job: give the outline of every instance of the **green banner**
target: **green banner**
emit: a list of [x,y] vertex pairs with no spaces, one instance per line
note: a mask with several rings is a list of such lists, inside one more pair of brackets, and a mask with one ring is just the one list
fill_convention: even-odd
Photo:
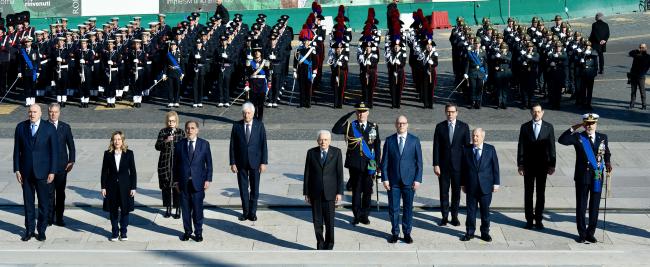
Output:
[[81,4],[82,0],[0,0],[0,11],[4,17],[9,14],[25,11],[29,11],[32,18],[64,17],[81,16]]

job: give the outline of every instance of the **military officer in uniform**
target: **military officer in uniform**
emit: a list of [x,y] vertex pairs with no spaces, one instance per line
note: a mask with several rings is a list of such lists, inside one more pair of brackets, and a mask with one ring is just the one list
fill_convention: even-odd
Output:
[[387,42],[385,56],[388,69],[389,86],[391,98],[391,108],[400,108],[402,93],[405,81],[405,74],[404,69],[407,63],[408,53],[400,36],[398,33],[391,36],[389,42]]
[[562,96],[562,91],[565,86],[565,80],[564,63],[567,57],[565,51],[564,53],[562,42],[558,41],[555,44],[555,49],[549,53],[548,58],[548,72],[550,76],[550,101],[551,107],[555,109],[559,109]]
[[106,77],[106,85],[104,94],[106,98],[108,108],[115,108],[115,102],[116,92],[119,86],[119,70],[118,66],[120,65],[122,60],[122,56],[115,48],[115,40],[111,39],[107,43],[107,50],[103,51],[102,57],[103,69],[105,73]]
[[300,100],[299,107],[311,108],[312,86],[318,70],[316,64],[318,63],[317,48],[316,46],[311,44],[311,40],[315,37],[313,33],[310,29],[302,29],[299,36],[301,43],[294,54],[293,69],[293,76],[299,88],[300,96]]
[[[574,177],[576,192],[576,220],[578,235],[575,242],[582,243],[586,241],[590,243],[596,243],[595,233],[597,225],[601,192],[607,176],[612,172],[611,160],[611,154],[609,148],[607,135],[596,132],[599,115],[592,113],[587,113],[582,116],[582,122],[573,126],[564,132],[558,139],[559,143],[567,146],[571,145],[575,148],[576,157]],[[588,207],[589,211],[589,221],[587,222],[585,218],[585,213]],[[581,132],[576,131],[583,127],[585,130]]]
[[81,48],[76,52],[79,54],[75,57],[79,60],[78,62],[79,68],[78,72],[80,77],[80,88],[81,98],[80,100],[82,108],[87,108],[90,98],[90,93],[94,85],[93,78],[94,63],[96,56],[94,50],[88,48],[88,39],[80,39]]
[[487,60],[486,52],[481,47],[481,39],[477,37],[473,41],[472,48],[468,49],[468,55],[466,63],[464,76],[469,82],[469,86],[472,96],[472,108],[480,109],[482,102],[483,87],[484,83],[487,78],[486,64]]
[[508,101],[508,93],[510,90],[510,81],[512,78],[512,68],[511,70],[512,53],[510,52],[506,43],[501,43],[498,51],[494,55],[494,70],[495,76],[494,78],[498,102],[497,107],[501,109],[506,109]]
[[38,53],[32,46],[32,37],[26,36],[21,40],[22,48],[20,48],[19,63],[18,68],[19,66],[17,77],[22,78],[22,85],[24,90],[25,106],[29,106],[35,104],[35,95],[34,86],[39,75],[40,69],[40,59]]
[[529,42],[526,49],[524,53],[521,54],[519,58],[521,69],[521,79],[520,90],[522,94],[522,108],[530,108],[531,106],[536,86],[537,68],[539,61],[539,54],[535,50],[534,44],[531,42]]
[[[369,109],[364,102],[360,102],[355,107],[356,111],[346,114],[337,121],[332,129],[332,133],[345,135],[347,146],[346,158],[344,166],[349,169],[350,177],[348,183],[352,189],[352,202],[354,218],[351,223],[354,225],[360,223],[368,225],[370,222],[368,218],[370,210],[371,199],[373,191],[372,187],[373,181],[377,175],[377,164],[381,155],[381,143],[379,133],[378,124],[368,121]],[[356,120],[349,122],[349,117],[356,113]]]
[[185,71],[180,62],[183,62],[183,54],[180,50],[176,41],[171,41],[169,45],[169,50],[165,56],[166,58],[164,72],[162,78],[167,81],[168,95],[168,107],[179,107],[180,96],[181,86],[181,81],[183,80]]
[[348,53],[344,51],[346,45],[342,39],[343,37],[343,33],[339,31],[335,31],[335,38],[332,43],[329,54],[328,65],[330,65],[331,71],[331,86],[333,89],[334,100],[333,107],[336,109],[341,109],[344,101],[345,91],[347,86],[348,68],[348,64],[349,58]]
[[260,121],[263,121],[264,102],[271,86],[271,78],[269,66],[270,65],[268,60],[262,57],[262,43],[255,41],[252,43],[253,59],[246,61],[246,75],[247,79],[245,88],[244,90],[248,92],[251,101],[255,107],[255,118]]
[[129,85],[133,95],[134,108],[140,108],[141,106],[144,87],[145,79],[146,78],[144,69],[147,62],[147,56],[146,52],[142,48],[142,40],[138,39],[133,40],[134,49],[129,52],[127,61],[130,66],[130,85]]
[[592,45],[590,41],[586,41],[584,47],[585,45],[585,50],[583,55],[580,59],[578,63],[581,75],[581,76],[577,78],[581,79],[580,86],[582,87],[579,89],[580,95],[577,96],[576,100],[577,102],[578,97],[582,99],[581,103],[585,109],[592,110],[592,98],[593,92],[594,80],[598,73],[598,52],[592,49]]

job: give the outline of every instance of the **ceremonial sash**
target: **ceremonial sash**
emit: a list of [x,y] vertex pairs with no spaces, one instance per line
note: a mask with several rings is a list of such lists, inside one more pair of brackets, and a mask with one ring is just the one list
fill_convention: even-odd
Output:
[[[255,60],[251,60],[251,65],[255,70],[255,72],[250,76],[262,75],[266,75],[265,71],[263,69],[265,60],[262,60],[261,64],[258,66],[256,66],[257,62]],[[268,94],[269,89],[268,87],[268,83],[266,78],[264,78],[265,94],[265,95]]]
[[581,143],[586,156],[589,163],[593,169],[595,174],[594,175],[593,192],[601,192],[602,175],[604,168],[604,164],[600,164],[597,160],[595,155],[589,139],[583,135],[580,135],[580,143]]
[[179,65],[178,61],[176,59],[169,50],[167,55],[170,60],[172,64],[174,69],[178,70],[179,73],[182,77],[183,73],[182,70]]
[[35,69],[31,60],[27,54],[25,49],[23,48],[21,48],[21,53],[27,65],[32,72],[32,75],[33,81],[36,81],[37,77],[37,72]]
[[313,51],[313,47],[308,50],[308,52],[299,60],[299,64],[303,64],[307,65],[308,71],[308,79],[311,80],[312,80],[312,64],[311,60],[308,59],[309,56],[312,52]]
[[363,137],[363,134],[358,130],[359,125],[357,121],[353,121],[352,125],[353,133],[354,137],[358,140],[359,140],[363,154],[369,158],[370,160],[368,167],[368,174],[373,176],[376,172],[376,164],[374,151],[371,151],[371,150],[366,142]]
[[487,75],[484,67],[482,63],[478,57],[478,54],[475,52],[470,52],[469,54],[470,58],[474,63],[476,65],[480,66],[479,70],[482,74],[486,75],[485,76],[483,80],[487,80]]

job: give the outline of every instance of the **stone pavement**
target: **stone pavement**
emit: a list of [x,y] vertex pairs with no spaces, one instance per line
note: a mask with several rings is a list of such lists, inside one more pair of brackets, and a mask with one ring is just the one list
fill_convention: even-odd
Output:
[[[269,145],[269,165],[266,173],[261,175],[260,196],[259,204],[268,207],[296,207],[305,206],[302,194],[302,183],[304,167],[304,156],[307,149],[316,145],[316,141],[302,141],[270,140]],[[613,168],[612,196],[608,200],[608,207],[614,209],[644,211],[650,210],[650,166],[650,143],[635,143],[613,142],[610,144]],[[109,141],[80,139],[76,141],[77,147],[77,163],[68,177],[66,206],[101,206],[100,185],[100,174],[102,155]],[[485,142],[494,144],[497,149],[500,165],[502,189],[493,197],[492,206],[502,209],[522,211],[523,207],[523,178],[517,174],[516,161],[516,142],[491,142],[489,131]],[[232,208],[240,207],[240,203],[236,175],[230,172],[228,166],[228,140],[210,140],[214,166],[213,182],[206,195],[206,205]],[[138,173],[138,194],[136,204],[149,207],[154,207],[162,205],[156,170],[158,154],[153,148],[155,140],[127,139],[128,147],[134,151]],[[546,202],[547,209],[573,210],[575,199],[573,176],[575,157],[573,148],[557,145],[557,164],[556,173],[547,179]],[[435,208],[439,206],[438,179],[433,175],[432,160],[432,141],[423,141],[424,177],[422,187],[417,193],[414,204],[418,207]],[[0,155],[0,205],[22,205],[22,192],[12,173],[12,153],[7,153]],[[0,151],[13,151],[13,141],[9,139],[0,139]],[[379,194],[380,205],[385,206],[387,202],[385,191],[380,185]],[[332,145],[342,148],[344,143],[337,136]],[[351,199],[348,191],[343,204],[348,205]],[[345,171],[346,180],[349,174]]]
[[[205,212],[204,243],[178,241],[182,231],[182,221],[161,217],[161,210],[152,208],[138,208],[131,216],[131,225],[128,232],[129,241],[108,242],[110,223],[105,212],[98,208],[74,208],[66,211],[66,227],[48,227],[46,242],[19,241],[23,225],[22,208],[2,207],[0,213],[0,263],[10,265],[86,265],[99,266],[115,264],[124,265],[176,265],[180,264],[223,265],[245,264],[260,265],[326,265],[403,266],[417,265],[440,266],[475,266],[480,264],[530,266],[572,265],[589,266],[645,266],[650,260],[650,218],[647,213],[611,213],[607,215],[607,231],[603,239],[603,232],[599,229],[596,234],[599,244],[578,244],[573,241],[575,231],[574,214],[547,212],[545,224],[546,229],[541,231],[526,230],[521,227],[524,219],[522,213],[492,212],[491,232],[494,241],[489,243],[476,239],[466,242],[459,241],[465,227],[438,227],[439,214],[434,212],[414,212],[413,244],[387,244],[390,228],[387,212],[372,212],[370,225],[350,226],[351,211],[337,209],[334,252],[314,252],[315,239],[311,222],[311,212],[305,209],[276,209],[258,211],[258,222],[241,222],[237,220],[238,210],[209,208]],[[465,217],[461,213],[460,220],[464,223]]]

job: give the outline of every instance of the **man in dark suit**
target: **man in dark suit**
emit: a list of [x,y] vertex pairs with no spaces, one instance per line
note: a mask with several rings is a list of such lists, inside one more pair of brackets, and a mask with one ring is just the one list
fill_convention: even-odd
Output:
[[[468,124],[457,119],[458,112],[456,104],[450,103],[445,106],[445,111],[447,119],[437,124],[435,129],[433,141],[433,158],[434,174],[438,176],[440,192],[440,196],[442,219],[439,226],[444,226],[449,222],[448,217],[450,210],[452,217],[451,224],[454,226],[459,226],[458,214],[460,199],[460,188],[461,166],[463,149],[470,144],[470,136]],[[451,185],[451,205],[449,202],[449,193]]]
[[610,36],[610,33],[608,24],[602,20],[604,16],[602,12],[598,12],[595,17],[596,22],[593,23],[589,40],[592,44],[592,48],[598,52],[599,66],[599,74],[603,74],[604,62],[604,58],[603,56],[606,51],[606,44]]
[[266,133],[264,125],[261,121],[254,119],[255,109],[254,105],[249,102],[245,102],[242,108],[243,119],[233,125],[230,140],[230,165],[232,173],[237,173],[239,191],[242,204],[242,214],[239,218],[240,221],[248,220],[255,221],[257,220],[256,212],[259,193],[260,174],[265,172],[268,161],[268,157]]
[[386,138],[383,149],[384,153],[381,163],[382,177],[382,181],[384,188],[388,191],[389,209],[389,215],[392,227],[391,232],[391,236],[388,241],[390,243],[397,243],[400,231],[399,224],[400,198],[403,202],[402,230],[404,233],[404,242],[410,245],[413,241],[411,235],[413,211],[413,201],[415,192],[419,187],[422,182],[423,167],[422,158],[421,146],[419,138],[411,134],[407,133],[408,127],[408,122],[406,117],[402,115],[397,118],[395,122],[396,133]]
[[496,151],[493,145],[484,143],[485,134],[484,130],[480,128],[475,128],[472,133],[473,145],[465,148],[463,155],[461,183],[461,189],[466,195],[467,209],[466,234],[461,239],[461,241],[468,241],[474,238],[476,219],[477,204],[480,208],[481,218],[481,239],[487,242],[491,242],[492,238],[489,234],[490,219],[489,208],[492,198],[492,193],[498,191],[500,183],[499,165]]
[[74,141],[70,126],[66,123],[59,120],[60,116],[60,107],[58,103],[51,103],[48,108],[49,122],[53,124],[56,130],[59,145],[58,152],[57,167],[53,184],[50,188],[50,207],[48,219],[49,219],[49,226],[53,223],[59,226],[65,226],[63,219],[64,208],[65,204],[65,191],[67,180],[67,173],[71,171],[75,162],[75,155],[76,153]]
[[[552,175],[555,171],[556,158],[554,129],[552,124],[542,120],[544,112],[540,104],[536,104],[531,107],[532,120],[521,125],[518,142],[517,158],[518,172],[524,179],[525,195],[524,193],[525,205],[526,229],[532,229],[534,219],[536,228],[539,230],[545,229],[542,222],[545,199],[545,191],[547,175]],[[535,209],[533,213],[533,193],[535,190],[535,184],[537,188],[536,203]]]
[[[578,235],[575,242],[582,243],[586,241],[596,244],[597,240],[594,236],[598,220],[599,206],[603,181],[606,177],[604,170],[609,174],[612,170],[610,159],[611,155],[609,148],[607,135],[596,132],[599,115],[592,113],[583,114],[583,122],[572,126],[571,128],[567,130],[558,138],[558,142],[563,145],[573,145],[576,153],[576,157],[574,177],[576,192],[576,220]],[[589,218],[588,225],[586,228],[585,213],[588,205],[589,211]],[[585,131],[578,133],[578,128],[584,128]]]
[[[195,241],[199,242],[203,241],[202,233],[203,217],[203,203],[205,196],[205,192],[208,188],[212,180],[213,167],[209,141],[198,137],[199,131],[199,124],[195,121],[189,121],[185,123],[185,131],[188,136],[175,144],[173,169],[174,175],[174,187],[180,191],[180,203],[184,230],[184,234],[181,238],[182,242],[190,239],[193,232]],[[191,230],[194,225],[194,231]]]
[[[23,192],[25,216],[25,226],[26,230],[25,234],[20,240],[27,241],[34,237],[41,242],[46,239],[45,233],[47,226],[47,220],[49,205],[49,188],[54,179],[58,164],[58,139],[55,127],[50,123],[41,119],[42,112],[40,106],[36,104],[28,107],[28,120],[19,123],[16,128],[14,138],[13,170],[16,176],[17,180],[22,186]],[[36,218],[34,205],[35,193],[38,198],[38,223],[36,226]],[[39,234],[35,236],[35,227]]]
[[[303,193],[306,202],[310,204],[312,208],[313,223],[316,236],[318,250],[332,250],[334,245],[334,230],[335,204],[341,201],[344,192],[343,169],[342,153],[340,149],[329,145],[331,142],[331,132],[323,130],[318,133],[318,147],[311,148],[307,153],[304,174]],[[325,237],[323,237],[323,221],[325,224]]]
[[[360,102],[355,106],[356,111],[346,114],[337,121],[332,129],[332,133],[345,135],[345,140],[347,144],[347,148],[345,166],[349,171],[350,177],[348,183],[348,187],[352,189],[352,209],[354,217],[352,224],[356,226],[359,222],[366,225],[370,223],[369,218],[371,199],[373,191],[372,185],[376,176],[377,162],[379,161],[381,153],[381,143],[378,126],[376,123],[368,121],[369,112],[369,108],[364,102]],[[352,121],[348,121],[349,117],[356,113],[356,120]]]

